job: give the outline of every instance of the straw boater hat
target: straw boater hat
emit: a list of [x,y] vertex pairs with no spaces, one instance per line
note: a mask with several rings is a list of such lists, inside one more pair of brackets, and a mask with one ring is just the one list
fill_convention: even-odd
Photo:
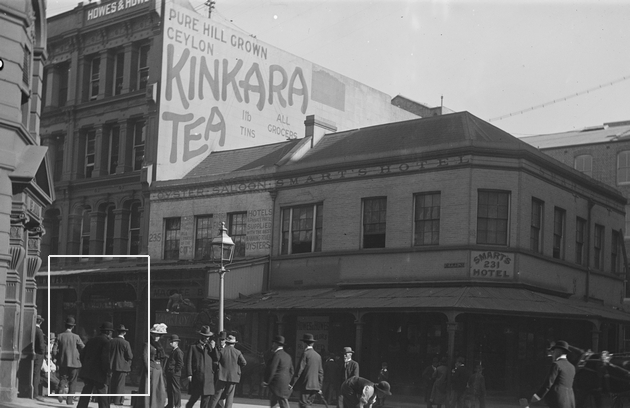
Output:
[[160,323],[158,324],[154,324],[150,330],[150,333],[163,335],[166,334],[167,334],[167,327],[164,323]]
[[374,384],[374,388],[380,391],[386,395],[392,395],[391,391],[390,390],[390,385],[388,382],[384,381],[377,382],[379,383]]
[[351,353],[351,354],[354,353],[354,352],[351,347],[344,347],[344,351],[343,352],[344,354]]
[[226,343],[233,344],[237,343],[236,337],[232,335],[228,335],[230,336],[227,336]]
[[213,334],[210,330],[210,327],[204,324],[198,332],[200,334],[204,336],[209,337],[213,336]]
[[314,343],[316,340],[314,338],[313,334],[309,333],[305,333],[302,338],[301,341],[307,343]]

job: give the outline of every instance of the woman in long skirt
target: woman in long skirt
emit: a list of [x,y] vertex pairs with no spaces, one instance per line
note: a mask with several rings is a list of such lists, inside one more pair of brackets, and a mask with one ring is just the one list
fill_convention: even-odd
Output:
[[[159,342],[161,336],[167,334],[166,330],[167,326],[162,323],[158,324],[154,324],[150,331],[151,339],[149,344],[145,343],[143,355],[144,366],[140,381],[139,394],[149,394],[149,396],[143,397],[139,397],[134,405],[135,408],[164,408],[167,396],[164,378],[162,374],[162,367],[166,357],[165,353]],[[149,371],[149,377],[147,380],[147,368]]]

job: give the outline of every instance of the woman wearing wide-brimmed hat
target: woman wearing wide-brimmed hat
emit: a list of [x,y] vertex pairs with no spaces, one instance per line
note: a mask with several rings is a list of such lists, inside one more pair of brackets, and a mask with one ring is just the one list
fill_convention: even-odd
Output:
[[[163,322],[152,326],[150,330],[150,343],[145,345],[143,355],[144,365],[140,382],[139,394],[149,394],[149,397],[141,397],[135,400],[134,408],[164,408],[167,396],[162,367],[166,357],[163,347],[158,342],[161,337],[167,334],[167,327]],[[147,380],[147,369],[149,369],[149,377]]]

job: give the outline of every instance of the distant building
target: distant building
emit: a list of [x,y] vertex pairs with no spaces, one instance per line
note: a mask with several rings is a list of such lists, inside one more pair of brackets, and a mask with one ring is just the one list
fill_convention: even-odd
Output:
[[35,318],[39,312],[36,307],[36,285],[34,276],[42,263],[40,256],[40,244],[43,233],[43,209],[51,203],[54,197],[46,157],[46,148],[41,146],[39,133],[43,67],[46,60],[46,27],[45,0],[23,1],[0,0],[0,58],[2,65],[0,72],[0,171],[0,392],[0,403],[14,400],[17,396],[32,397],[33,349]]
[[620,350],[630,316],[623,301],[625,292],[621,240],[617,232],[624,221],[625,198],[619,191],[557,161],[520,140],[467,112],[463,112],[335,132],[333,124],[310,115],[305,122],[307,138],[243,149],[213,152],[180,180],[155,181],[152,188],[148,251],[155,269],[196,273],[199,284],[206,284],[209,299],[218,298],[218,277],[207,256],[216,225],[224,221],[236,245],[236,258],[225,277],[227,330],[239,332],[239,340],[254,350],[265,350],[275,333],[286,337],[288,350],[296,357],[303,332],[314,333],[319,353],[341,353],[343,346],[353,346],[363,374],[371,379],[386,360],[399,394],[417,395],[421,369],[430,363],[432,356],[465,357],[468,365],[483,362],[488,389],[523,395],[534,389],[545,374],[549,342],[567,338],[573,346],[595,350]]

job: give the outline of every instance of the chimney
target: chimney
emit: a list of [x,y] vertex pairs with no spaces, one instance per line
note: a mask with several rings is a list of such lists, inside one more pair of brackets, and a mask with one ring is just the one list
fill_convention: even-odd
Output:
[[315,115],[309,115],[304,122],[305,126],[305,138],[311,138],[311,148],[313,148],[326,133],[333,133],[337,131],[337,127],[331,122],[326,121],[320,118],[316,118]]

